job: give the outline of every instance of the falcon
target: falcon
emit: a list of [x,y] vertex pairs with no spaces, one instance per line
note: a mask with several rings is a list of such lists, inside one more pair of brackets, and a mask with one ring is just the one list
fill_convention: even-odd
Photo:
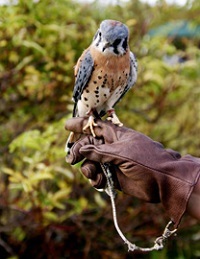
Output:
[[[124,125],[120,121],[115,112],[114,107],[131,87],[135,84],[137,77],[137,62],[134,54],[130,51],[128,43],[129,39],[129,31],[127,26],[119,21],[111,20],[105,20],[101,22],[100,26],[95,35],[91,44],[81,55],[75,67],[75,84],[73,94],[74,107],[73,112],[73,117],[79,117],[88,116],[88,121],[82,130],[85,131],[88,127],[95,138],[94,126],[97,126],[95,120],[96,116],[100,118],[106,114],[108,115],[107,119],[111,121],[115,124],[120,126]],[[74,135],[71,133],[67,142],[67,147],[70,148],[70,143],[74,143]]]

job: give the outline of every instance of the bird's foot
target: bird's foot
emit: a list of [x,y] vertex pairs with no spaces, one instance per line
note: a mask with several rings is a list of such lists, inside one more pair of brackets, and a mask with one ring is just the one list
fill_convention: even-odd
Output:
[[112,123],[121,127],[123,126],[123,123],[121,123],[114,110],[114,109],[107,111],[109,115],[107,119],[108,120],[112,122]]
[[95,123],[94,118],[92,115],[90,115],[87,123],[83,128],[83,132],[87,130],[85,129],[88,129],[89,128],[94,138],[95,137],[96,137],[95,133],[94,132],[94,128],[92,128],[96,126],[99,124]]

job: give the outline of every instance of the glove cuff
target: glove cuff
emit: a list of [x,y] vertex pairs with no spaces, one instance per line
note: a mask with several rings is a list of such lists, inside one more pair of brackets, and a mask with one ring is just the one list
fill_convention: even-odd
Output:
[[[196,185],[200,178],[200,159],[192,157],[188,155],[181,159],[178,163],[182,164],[183,163],[189,163],[191,167],[186,171],[184,171],[184,167],[180,166],[183,170],[178,170],[179,166],[177,166],[177,170],[174,175],[171,175],[166,178],[166,176],[159,180],[160,187],[159,185],[160,193],[160,199],[163,206],[169,216],[174,224],[175,228],[177,228],[186,210],[189,199]],[[198,165],[197,163],[193,161],[198,159]],[[187,178],[183,176],[187,174]],[[188,174],[190,177],[189,179]]]

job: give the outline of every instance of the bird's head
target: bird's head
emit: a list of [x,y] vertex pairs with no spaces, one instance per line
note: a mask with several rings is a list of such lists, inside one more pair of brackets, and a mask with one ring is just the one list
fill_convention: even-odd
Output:
[[122,23],[118,21],[112,20],[104,20],[101,24],[94,37],[92,45],[97,49],[106,55],[113,54],[118,56],[122,56],[123,55],[127,52],[128,48],[128,44],[129,32],[128,27]]

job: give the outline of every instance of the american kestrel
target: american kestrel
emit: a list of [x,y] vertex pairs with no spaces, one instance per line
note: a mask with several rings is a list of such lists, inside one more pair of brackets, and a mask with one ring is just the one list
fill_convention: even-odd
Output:
[[[75,67],[75,84],[73,94],[73,101],[75,102],[73,112],[73,117],[78,117],[87,116],[89,117],[87,125],[82,130],[86,130],[88,127],[95,138],[95,134],[93,128],[97,125],[95,122],[95,117],[101,117],[107,113],[108,117],[107,119],[120,126],[124,125],[119,120],[114,110],[115,105],[134,84],[137,78],[137,62],[134,54],[130,51],[128,43],[129,37],[129,32],[128,27],[119,21],[111,20],[104,20],[97,31],[90,46],[85,50],[79,59]],[[71,134],[68,140],[68,144],[73,142],[73,134]]]

